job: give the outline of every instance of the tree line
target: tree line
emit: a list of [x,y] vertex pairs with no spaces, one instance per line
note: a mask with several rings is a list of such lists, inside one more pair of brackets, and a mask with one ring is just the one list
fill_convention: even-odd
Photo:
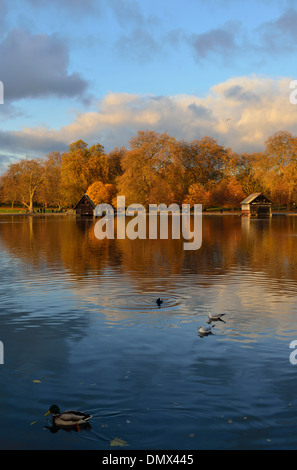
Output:
[[261,192],[271,199],[275,206],[285,206],[289,209],[297,203],[297,137],[286,131],[278,131],[266,140],[264,152],[238,153],[221,145],[214,139],[208,136],[189,142],[183,140],[179,141],[166,133],[159,133],[147,130],[138,132],[129,142],[129,148],[116,148],[108,154],[100,143],[90,146],[82,140],[70,144],[66,152],[52,151],[44,158],[24,158],[15,163],[11,163],[6,171],[0,178],[0,202],[13,205],[22,204],[31,213],[35,204],[45,207],[55,207],[59,210],[73,207],[86,192],[96,205],[100,203],[115,204],[116,195],[124,195],[127,204],[136,203],[144,205],[166,203],[164,204],[201,203],[205,207],[239,207],[240,202],[248,195],[255,192]]

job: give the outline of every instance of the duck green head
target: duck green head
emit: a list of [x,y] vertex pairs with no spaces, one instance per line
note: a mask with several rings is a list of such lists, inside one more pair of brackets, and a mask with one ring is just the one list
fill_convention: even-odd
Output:
[[48,416],[50,414],[60,414],[60,410],[58,406],[54,404],[54,405],[51,406],[48,411],[45,415],[46,416]]

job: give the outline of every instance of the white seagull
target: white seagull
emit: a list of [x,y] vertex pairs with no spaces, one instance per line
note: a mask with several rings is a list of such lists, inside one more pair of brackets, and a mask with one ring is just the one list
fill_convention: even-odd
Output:
[[212,326],[204,326],[206,327],[201,326],[198,331],[200,335],[204,336],[205,335],[211,334],[212,333],[211,329],[215,326],[214,325]]
[[208,315],[209,319],[208,323],[211,323],[213,321],[221,321],[225,322],[224,321],[221,317],[225,315],[224,313],[220,314],[213,314],[209,311],[208,310]]

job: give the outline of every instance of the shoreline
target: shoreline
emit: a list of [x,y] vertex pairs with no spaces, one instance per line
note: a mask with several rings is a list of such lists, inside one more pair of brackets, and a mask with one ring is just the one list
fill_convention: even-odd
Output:
[[[54,213],[56,212],[40,213],[28,213],[6,212],[0,212],[0,216],[15,216],[20,217],[18,216],[33,217],[48,217],[53,216],[58,217],[56,216],[65,217],[84,217],[74,213],[68,212]],[[203,211],[202,216],[217,215],[221,216],[228,215],[238,216],[243,217],[243,215],[240,211],[223,211],[222,213],[219,211]],[[281,212],[272,212],[272,216],[297,216],[297,212],[290,211],[290,212],[283,211]],[[244,217],[251,217],[245,215]],[[117,215],[116,211],[114,215]],[[90,217],[95,217],[93,216],[87,216]],[[129,217],[128,215],[125,216]]]
[[26,213],[8,212],[0,212],[0,216],[24,216],[28,217],[29,216],[38,217],[47,216],[45,217],[52,216],[64,216],[62,217],[69,216],[76,216],[76,214],[72,213],[49,213],[51,212],[45,213]]

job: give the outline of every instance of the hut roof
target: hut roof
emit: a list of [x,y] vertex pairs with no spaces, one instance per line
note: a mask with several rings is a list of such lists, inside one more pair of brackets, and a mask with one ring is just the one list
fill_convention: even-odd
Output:
[[80,200],[79,201],[74,208],[74,210],[76,209],[83,200],[84,199],[86,198],[90,204],[91,204],[94,209],[96,208],[94,207],[96,207],[94,203],[87,194],[84,194]]
[[263,200],[264,199],[266,203],[271,203],[271,201],[265,196],[261,193],[252,193],[252,194],[246,197],[241,203],[242,204],[247,204],[251,203],[257,199],[257,198],[262,197],[259,199]]
[[262,194],[260,193],[254,193],[250,195],[245,198],[241,203],[242,204],[247,204],[251,202],[255,199],[260,195]]

